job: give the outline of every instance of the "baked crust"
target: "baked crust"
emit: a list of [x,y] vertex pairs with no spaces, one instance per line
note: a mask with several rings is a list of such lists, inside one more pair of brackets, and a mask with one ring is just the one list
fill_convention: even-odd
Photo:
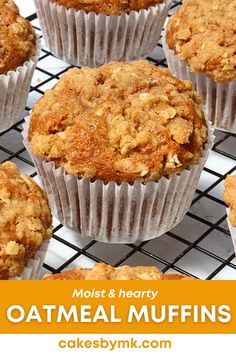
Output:
[[66,172],[76,176],[107,181],[126,182],[143,181],[158,181],[162,176],[180,172],[190,165],[198,163],[200,157],[207,138],[207,129],[202,110],[198,104],[201,100],[192,89],[192,84],[188,81],[182,81],[172,76],[168,70],[154,66],[145,61],[130,62],[115,62],[107,64],[97,69],[85,68],[79,69],[75,68],[68,71],[53,89],[47,91],[35,106],[32,112],[29,133],[33,153],[37,156],[48,161],[54,161],[56,165],[64,168]]
[[216,82],[221,83],[228,82],[236,78],[236,0],[216,0],[212,1],[200,0],[185,0],[182,6],[170,19],[167,28],[167,42],[170,48],[174,50],[177,55],[183,60],[187,61],[193,72],[199,72],[207,75]]
[[195,278],[192,278],[192,277],[181,274],[163,274],[163,280],[192,280]]
[[225,184],[224,199],[227,205],[228,204],[230,208],[230,221],[232,225],[236,227],[236,176],[227,176],[225,180]]
[[58,3],[68,8],[74,8],[77,10],[83,10],[87,12],[103,13],[107,15],[119,15],[125,12],[129,12],[135,10],[145,9],[151,6],[154,6],[158,4],[163,2],[163,0],[52,0],[50,1]]
[[5,7],[11,11],[17,13],[19,13],[19,9],[17,5],[15,4],[13,0],[0,0],[0,8],[2,11],[3,7]]
[[66,272],[57,274],[46,274],[43,278],[43,280],[193,280],[193,278],[184,275],[178,274],[165,274],[161,273],[159,269],[155,267],[147,266],[139,266],[135,267],[125,266],[115,268],[110,266],[103,263],[98,263],[91,269],[84,269],[78,268],[72,269]]
[[0,74],[6,74],[9,70],[14,70],[18,67],[23,65],[25,61],[29,60],[36,52],[36,37],[34,29],[28,21],[20,16],[18,8],[12,0],[0,0]]
[[0,165],[0,279],[6,279],[20,275],[29,259],[37,252],[43,242],[51,237],[52,233],[51,229],[52,221],[51,214],[46,195],[36,183],[28,175],[20,175],[16,165],[10,162],[6,162]]

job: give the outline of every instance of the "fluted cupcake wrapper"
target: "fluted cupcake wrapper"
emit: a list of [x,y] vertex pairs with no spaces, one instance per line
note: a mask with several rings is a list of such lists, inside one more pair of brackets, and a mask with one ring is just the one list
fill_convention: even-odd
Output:
[[37,64],[38,59],[40,52],[41,45],[41,41],[37,38],[37,47],[36,54],[30,60],[26,61],[23,65],[19,67],[14,71],[10,71],[6,74],[0,75],[0,133],[8,129],[17,122],[24,112],[27,99],[30,88],[31,83],[35,68]]
[[227,221],[228,225],[232,240],[235,252],[236,255],[236,227],[231,224],[229,217],[230,213],[230,209],[228,208],[226,209],[227,215]]
[[165,0],[162,4],[138,11],[132,11],[128,14],[125,13],[119,16],[109,16],[92,12],[87,13],[81,10],[77,11],[72,8],[68,9],[65,7],[47,0],[34,0],[38,17],[46,44],[52,53],[56,56],[71,64],[78,66],[87,66],[96,67],[108,62],[113,61],[122,60],[126,61],[145,57],[154,49],[160,38],[161,32],[171,4],[173,0]]
[[50,241],[44,241],[40,248],[36,253],[28,262],[24,270],[21,275],[17,277],[11,278],[8,280],[36,280],[40,279],[40,272],[42,268],[47,252],[49,244]]
[[190,206],[202,171],[214,141],[213,129],[209,126],[209,136],[199,163],[190,167],[179,174],[161,178],[158,182],[150,182],[145,185],[137,181],[132,185],[124,182],[119,185],[114,182],[105,183],[99,180],[92,182],[87,179],[80,179],[70,174],[67,174],[63,168],[56,168],[53,162],[46,162],[32,155],[30,142],[27,140],[29,123],[29,119],[27,117],[23,132],[23,142],[35,165],[40,179],[48,196],[50,205],[54,214],[62,224],[80,233],[97,241],[115,243],[132,243],[151,239],[160,236],[177,225],[183,218]]
[[194,88],[203,100],[203,107],[207,114],[208,119],[210,119],[214,127],[214,128],[234,133],[236,133],[236,79],[228,83],[216,83],[211,78],[206,75],[193,72],[187,63],[179,58],[169,47],[166,41],[166,24],[162,39],[164,51],[169,69],[173,75],[183,80],[191,80]]

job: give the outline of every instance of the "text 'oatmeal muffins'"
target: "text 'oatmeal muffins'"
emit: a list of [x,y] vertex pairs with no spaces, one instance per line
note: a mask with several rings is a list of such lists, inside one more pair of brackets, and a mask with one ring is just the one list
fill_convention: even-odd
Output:
[[126,61],[143,58],[150,54],[156,46],[160,38],[162,29],[170,7],[173,0],[133,0],[129,1],[125,0],[94,0],[90,1],[62,0],[57,1],[43,0],[35,0],[36,10],[40,23],[46,44],[50,50],[54,55],[67,62],[76,66],[84,66],[97,67],[112,61]]
[[20,174],[15,164],[8,162],[0,164],[0,279],[8,279],[12,277],[16,277],[21,275],[29,260],[31,260],[40,249],[43,243],[51,237],[52,233],[51,227],[52,223],[50,211],[47,198],[45,194],[41,189],[29,176]]
[[163,3],[163,0],[104,0],[94,0],[90,1],[84,0],[51,0],[51,1],[62,5],[68,8],[73,8],[77,10],[83,10],[89,12],[102,13],[108,15],[120,15],[125,12],[135,11],[143,9],[146,9],[151,6],[155,6],[156,4]]
[[169,20],[166,31],[166,37],[164,40],[164,49],[170,69],[175,75],[182,79],[191,79],[197,92],[203,97],[209,117],[213,122],[216,128],[227,130],[232,132],[236,132],[236,98],[235,94],[236,90],[236,0],[216,0],[212,1],[198,0],[185,0],[182,6]]
[[190,82],[180,80],[172,76],[167,69],[159,68],[144,61],[134,62],[114,62],[97,69],[86,68],[69,70],[59,81],[55,87],[44,94],[32,111],[28,135],[28,121],[24,127],[24,142],[35,163],[40,177],[48,194],[51,206],[55,214],[62,223],[69,227],[95,239],[106,242],[129,242],[153,238],[160,235],[178,223],[189,207],[200,174],[212,143],[212,132],[207,130],[203,112],[199,105],[200,99],[192,89]]
[[98,263],[91,269],[87,269],[75,268],[70,270],[63,273],[55,274],[46,274],[42,280],[193,280],[193,278],[184,275],[178,274],[164,274],[157,268],[153,266],[135,266],[137,267],[124,266],[115,268],[111,266],[102,263]]
[[97,69],[86,68],[69,70],[52,90],[47,91],[43,98],[36,104],[31,115],[31,121],[29,135],[32,145],[32,150],[35,155],[49,161],[55,161],[57,166],[62,166],[67,172],[79,177],[120,182],[133,182],[137,179],[144,181],[157,181],[164,175],[180,172],[191,164],[198,162],[207,139],[207,130],[202,112],[198,105],[200,98],[194,93],[190,82],[183,82],[172,76],[167,69],[158,68],[145,61],[130,63],[112,63]]
[[36,41],[36,35],[34,29],[28,21],[20,16],[19,9],[12,0],[0,0],[0,132],[6,130],[19,120],[24,111],[27,98],[33,74],[37,61],[39,49],[39,42]]

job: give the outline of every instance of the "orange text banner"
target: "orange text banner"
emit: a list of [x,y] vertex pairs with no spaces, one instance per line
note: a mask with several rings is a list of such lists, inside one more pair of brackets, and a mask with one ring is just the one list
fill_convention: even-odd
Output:
[[79,333],[83,334],[90,333],[125,333],[129,334],[138,333],[226,333],[236,333],[236,282],[232,281],[0,281],[1,296],[0,315],[0,333],[41,333],[68,334]]

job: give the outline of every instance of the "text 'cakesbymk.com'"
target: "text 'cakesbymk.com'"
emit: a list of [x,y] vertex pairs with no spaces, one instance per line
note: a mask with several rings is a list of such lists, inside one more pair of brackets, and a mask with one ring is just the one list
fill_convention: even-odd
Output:
[[128,339],[106,339],[102,337],[98,339],[94,340],[85,339],[84,341],[81,337],[76,338],[78,339],[68,340],[61,339],[58,343],[58,347],[62,349],[105,349],[103,350],[113,351],[117,349],[172,349],[172,340],[139,340],[132,337]]

